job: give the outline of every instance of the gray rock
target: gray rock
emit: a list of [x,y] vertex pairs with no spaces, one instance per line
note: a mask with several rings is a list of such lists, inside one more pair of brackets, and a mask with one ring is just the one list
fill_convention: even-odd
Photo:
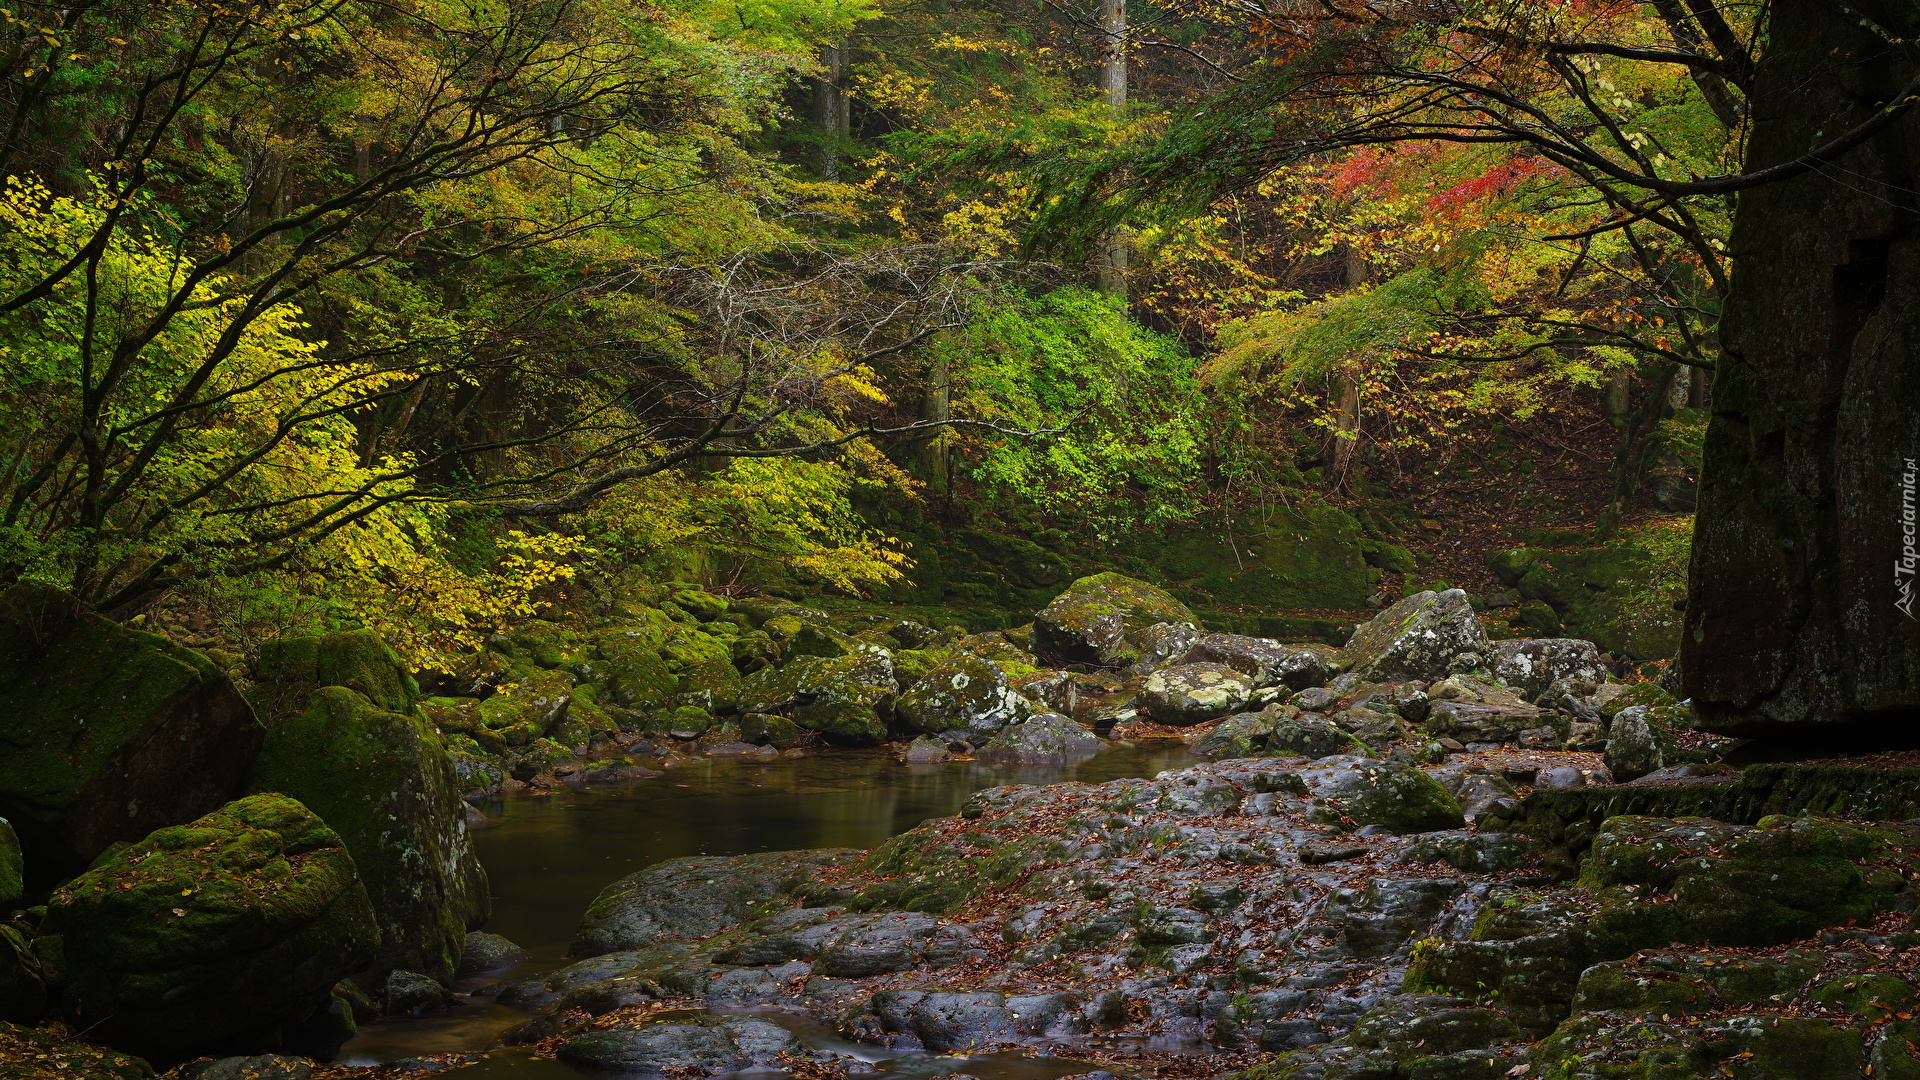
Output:
[[704,1016],[683,1020],[646,1020],[590,1032],[566,1042],[557,1052],[562,1061],[587,1068],[650,1075],[667,1073],[718,1076],[755,1068],[778,1068],[780,1057],[806,1053],[798,1037],[768,1020],[749,1016]]
[[1604,759],[1607,769],[1616,781],[1629,782],[1660,770],[1667,765],[1674,750],[1673,740],[1669,732],[1653,718],[1648,706],[1631,706],[1617,713],[1610,726]]
[[1136,665],[1152,668],[1183,660],[1201,636],[1199,631],[1187,622],[1167,622],[1155,624],[1129,635],[1128,640],[1138,654]]
[[1402,599],[1358,629],[1336,656],[1336,663],[1351,673],[1376,682],[1441,679],[1454,672],[1469,671],[1486,665],[1492,647],[1463,590],[1453,589],[1438,593],[1427,591]]
[[1339,700],[1339,694],[1333,690],[1326,687],[1312,687],[1302,690],[1292,696],[1288,703],[1301,710],[1316,712],[1324,711]]
[[1537,775],[1534,783],[1537,787],[1555,789],[1585,786],[1588,778],[1579,769],[1568,766],[1559,766],[1541,770]]
[[1285,685],[1296,690],[1318,686],[1332,674],[1330,659],[1324,648],[1286,645],[1270,639],[1228,634],[1210,634],[1199,638],[1184,658],[1185,663],[1211,662],[1227,665],[1249,676],[1257,689]]
[[1209,662],[1178,665],[1160,670],[1147,677],[1135,704],[1146,709],[1156,723],[1178,726],[1190,725],[1232,714],[1244,708],[1252,698],[1256,688],[1249,677],[1223,664]]
[[1609,672],[1601,660],[1599,648],[1591,642],[1574,638],[1505,640],[1491,643],[1492,659],[1489,668],[1497,679],[1532,699],[1541,694],[1559,680],[1596,684],[1605,682]]
[[998,664],[976,657],[964,657],[935,667],[896,700],[894,711],[899,724],[912,733],[931,735],[954,731],[967,732],[976,742],[1039,711],[1037,705],[1011,688]]
[[526,952],[505,937],[495,934],[476,931],[468,933],[457,970],[458,975],[498,970],[510,967],[526,958]]
[[1023,762],[1047,762],[1081,758],[1096,752],[1106,744],[1085,728],[1063,715],[1043,713],[1001,730],[977,752],[976,756],[984,760],[1007,760]]
[[266,1055],[230,1057],[189,1065],[182,1071],[186,1080],[310,1080],[312,1062],[305,1058],[268,1054]]
[[941,991],[893,990],[874,994],[870,1005],[883,1031],[908,1036],[930,1051],[967,1051],[1018,1042],[1027,1037],[1076,1031],[1082,1026],[1076,1014],[1079,998],[1070,994],[1047,994],[1012,996],[989,992],[966,993]]
[[941,763],[950,760],[951,755],[945,742],[939,739],[922,736],[913,740],[902,753],[902,761],[911,764],[922,764]]
[[1270,708],[1257,713],[1243,713],[1227,717],[1193,744],[1195,753],[1203,758],[1222,759],[1253,757],[1262,754],[1281,714],[1278,708]]
[[742,921],[758,906],[798,886],[822,868],[853,860],[864,853],[848,849],[826,849],[812,851],[768,852],[734,856],[700,856],[669,860],[626,877],[603,890],[588,910],[570,951],[577,956],[594,956],[615,951],[637,949],[660,942],[681,941],[704,937]]

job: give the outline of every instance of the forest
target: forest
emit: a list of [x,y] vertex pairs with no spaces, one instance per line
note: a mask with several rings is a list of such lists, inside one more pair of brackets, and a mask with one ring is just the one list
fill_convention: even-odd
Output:
[[1920,621],[1913,612],[1920,415],[1920,11],[1897,0],[637,0],[36,0],[0,10],[0,1079],[298,1080],[447,1074],[535,1079],[781,1074],[799,1080],[1407,1080],[1920,1077]]

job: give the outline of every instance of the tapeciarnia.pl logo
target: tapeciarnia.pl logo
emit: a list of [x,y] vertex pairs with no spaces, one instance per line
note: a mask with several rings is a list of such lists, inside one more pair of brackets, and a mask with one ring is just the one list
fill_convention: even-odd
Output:
[[1895,564],[1896,607],[1911,619],[1915,618],[1914,609],[1914,580],[1917,566],[1920,562],[1920,551],[1916,551],[1916,474],[1920,472],[1916,467],[1916,459],[1906,457],[1900,478],[1901,498],[1901,526],[1902,542],[1901,553]]

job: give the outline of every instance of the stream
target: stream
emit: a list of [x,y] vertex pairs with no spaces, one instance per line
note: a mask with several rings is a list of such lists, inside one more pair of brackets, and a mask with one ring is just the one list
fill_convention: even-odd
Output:
[[[530,958],[509,971],[456,984],[456,1007],[432,1016],[367,1021],[336,1059],[346,1064],[372,1064],[429,1054],[486,1049],[528,1014],[492,1003],[490,989],[568,964],[567,947],[585,909],[602,889],[619,878],[661,861],[679,857],[832,847],[869,848],[929,818],[957,814],[971,793],[994,786],[1145,777],[1196,763],[1184,744],[1163,741],[1135,746],[1120,745],[1073,764],[1015,765],[970,762],[906,766],[875,750],[826,751],[792,758],[712,758],[627,785],[506,798],[481,807],[489,822],[475,831],[476,849],[490,877],[494,909],[486,930],[505,936],[527,951]],[[1020,1053],[958,1056],[899,1051],[849,1042],[809,1017],[769,1014],[811,1046],[851,1054],[872,1064],[862,1078],[927,1077],[963,1073],[985,1080],[1050,1080],[1089,1069],[1085,1063]],[[501,1049],[478,1062],[443,1074],[464,1079],[578,1080],[590,1074],[518,1049]]]

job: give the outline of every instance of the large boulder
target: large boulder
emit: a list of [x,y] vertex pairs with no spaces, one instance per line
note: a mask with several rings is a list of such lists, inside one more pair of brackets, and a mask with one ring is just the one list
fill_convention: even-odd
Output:
[[1130,635],[1161,623],[1197,624],[1193,613],[1172,595],[1150,584],[1109,571],[1077,580],[1034,618],[1034,646],[1042,657],[1064,663],[1113,666],[1124,666],[1138,658],[1139,648],[1127,640]]
[[557,1052],[561,1061],[595,1070],[629,1074],[689,1076],[724,1076],[751,1070],[779,1070],[792,1057],[807,1055],[798,1037],[766,1019],[748,1016],[698,1016],[684,1019],[653,1018],[640,1019],[588,1032],[563,1044]]
[[1556,639],[1522,639],[1491,642],[1491,673],[1505,685],[1520,691],[1531,700],[1557,682],[1604,684],[1610,673],[1594,643],[1578,639],[1560,638]]
[[1332,672],[1323,646],[1311,648],[1286,644],[1267,638],[1228,634],[1211,634],[1201,637],[1185,655],[1185,663],[1211,662],[1226,665],[1248,676],[1257,689],[1284,685],[1296,690],[1323,684]]
[[296,707],[304,701],[305,691],[314,686],[343,686],[354,690],[389,712],[407,712],[420,698],[419,688],[399,656],[378,634],[365,629],[267,641],[261,645],[255,676],[261,684],[286,684],[296,697]]
[[1189,663],[1163,669],[1148,676],[1135,700],[1136,705],[1145,709],[1155,722],[1166,725],[1187,726],[1240,712],[1252,699],[1256,687],[1250,677],[1224,664],[1212,663]]
[[158,827],[189,821],[218,808],[242,792],[246,770],[265,731],[227,676],[203,656],[151,634],[130,630],[94,614],[81,613],[64,592],[25,582],[0,594],[0,700],[6,701],[6,722],[0,726],[0,812],[10,820],[25,851],[29,878],[46,883],[78,872],[113,843],[140,839]]
[[704,937],[746,920],[770,902],[783,897],[825,868],[854,860],[864,853],[846,848],[802,851],[766,852],[735,856],[698,856],[668,860],[623,878],[603,890],[589,908],[569,951],[576,956],[591,956]]
[[53,892],[34,950],[51,965],[68,1020],[103,1041],[143,1052],[179,1053],[214,1044],[272,1042],[279,1026],[300,1021],[325,1004],[330,987],[372,960],[381,935],[351,855],[335,832],[295,799],[255,794],[190,823],[158,830]]
[[1492,659],[1491,644],[1464,591],[1454,588],[1443,592],[1424,591],[1402,599],[1359,628],[1337,655],[1336,664],[1372,683],[1441,679],[1450,674],[1482,668]]
[[1011,688],[1000,666],[978,657],[962,657],[932,668],[896,701],[894,711],[900,727],[915,734],[963,733],[977,741],[1039,712],[1038,707]]
[[449,983],[455,973],[468,929],[483,921],[490,905],[486,877],[473,849],[457,769],[436,732],[419,716],[385,710],[354,689],[333,685],[312,691],[306,709],[275,723],[248,779],[253,790],[287,794],[306,804],[338,833],[360,868],[384,938],[375,960],[377,973],[400,967]]

